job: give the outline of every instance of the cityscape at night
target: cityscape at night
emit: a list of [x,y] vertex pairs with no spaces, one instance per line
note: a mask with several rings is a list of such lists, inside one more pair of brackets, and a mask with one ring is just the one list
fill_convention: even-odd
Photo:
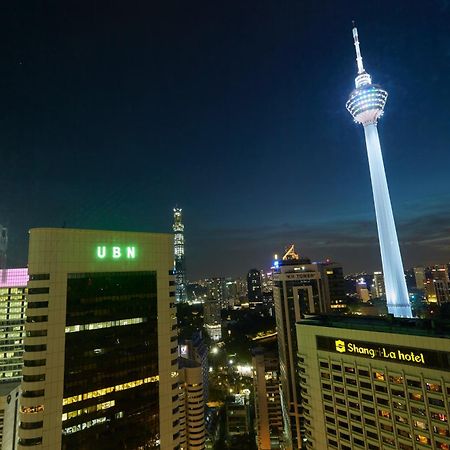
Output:
[[450,4],[443,0],[400,2],[265,1],[259,2],[111,2],[4,5],[1,21],[2,113],[0,150],[3,164],[0,211],[0,450],[298,450],[450,450],[450,194],[447,171],[450,164],[450,89],[446,79],[450,69]]

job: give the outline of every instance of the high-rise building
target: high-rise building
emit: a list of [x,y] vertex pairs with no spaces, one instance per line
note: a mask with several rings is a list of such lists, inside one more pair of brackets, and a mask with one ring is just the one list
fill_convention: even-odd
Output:
[[[331,277],[334,295],[341,291],[343,284],[342,268],[336,264],[328,262],[322,263],[313,262],[309,259],[300,257],[292,245],[286,252],[281,260],[275,260],[273,270],[273,287],[280,365],[280,373],[283,413],[283,418],[285,426],[285,445],[289,448],[302,448],[301,390],[298,383],[297,342],[295,334],[295,323],[307,314],[331,312],[331,303],[330,286],[328,277]],[[342,281],[338,282],[339,273]]]
[[257,436],[257,442],[258,450],[269,450],[279,448],[283,430],[283,423],[280,392],[279,365],[278,357],[274,354],[261,347],[253,349],[252,363],[255,406],[255,425]]
[[450,399],[450,329],[448,324],[434,321],[398,319],[374,317],[322,316],[305,318],[296,325],[298,341],[300,378],[299,383],[303,388],[303,408],[306,430],[306,448],[317,450],[346,449],[397,449],[406,450],[427,449],[450,449],[449,403]]
[[376,298],[381,298],[385,293],[385,289],[383,273],[379,271],[375,272],[374,271],[373,282],[373,293]]
[[446,303],[450,301],[449,278],[448,273],[448,269],[446,265],[435,265],[431,270],[431,278],[426,281],[425,288],[427,296],[427,301],[430,303],[437,303],[440,305]]
[[203,378],[202,368],[201,364],[193,359],[184,357],[180,357],[179,362],[179,409],[180,431],[180,450],[201,450],[205,449],[206,436],[205,421],[205,404]]
[[424,290],[425,289],[426,279],[425,268],[423,267],[416,267],[414,269],[413,268],[415,280],[416,288],[420,290]]
[[389,193],[377,127],[378,120],[383,114],[388,93],[379,86],[372,83],[371,76],[365,71],[360,50],[357,28],[353,26],[353,36],[357,59],[358,74],[355,80],[355,88],[351,93],[346,107],[356,122],[363,125],[365,136],[375,208],[385,285],[388,311],[396,316],[403,317],[412,317],[411,307],[408,295],[401,256]]
[[360,300],[364,302],[366,302],[370,300],[369,291],[367,287],[367,284],[364,278],[361,278],[357,280],[356,285],[356,292]]
[[34,229],[30,231],[28,301],[22,389],[20,404],[19,450],[32,447],[48,450],[107,450],[157,448],[172,450],[179,445],[177,325],[173,276],[173,236],[169,234],[138,233],[67,229]]
[[17,269],[6,269],[0,270],[0,347],[1,351],[0,356],[0,384],[5,383],[19,383],[22,377],[23,355],[23,343],[25,326],[26,302],[26,289],[28,281],[28,272],[27,268],[21,268]]
[[173,225],[174,237],[174,269],[175,275],[176,297],[176,302],[183,302],[187,301],[186,286],[186,269],[185,265],[184,234],[184,225],[182,219],[182,208],[174,208],[174,221]]
[[26,305],[26,288],[28,280],[28,273],[27,268],[21,269],[6,269],[0,270],[0,396],[0,449],[5,450],[16,450],[17,440],[18,400],[20,383],[22,376]]
[[219,341],[222,339],[222,335],[221,304],[219,300],[213,297],[208,296],[204,304],[204,324],[206,331],[211,339],[214,341]]
[[262,305],[263,301],[262,289],[261,276],[261,272],[256,269],[251,269],[247,275],[247,292],[249,304],[250,308],[254,308],[258,306]]
[[250,415],[248,401],[245,395],[237,394],[238,395],[231,396],[227,398],[225,407],[226,415],[226,434],[229,439],[238,438],[250,433]]

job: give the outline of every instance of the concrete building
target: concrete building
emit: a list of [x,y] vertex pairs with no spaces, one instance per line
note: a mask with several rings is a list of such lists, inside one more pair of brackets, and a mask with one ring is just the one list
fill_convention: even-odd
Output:
[[426,278],[425,268],[423,267],[415,267],[413,268],[414,274],[416,287],[420,290],[425,290]]
[[109,450],[150,448],[155,447],[171,450],[179,447],[177,324],[176,320],[175,289],[173,285],[173,236],[169,234],[138,233],[67,229],[34,229],[30,230],[28,301],[27,316],[18,449]]
[[303,412],[305,420],[306,448],[315,450],[392,449],[410,450],[427,449],[450,449],[449,403],[450,399],[450,324],[422,320],[406,319],[322,316],[303,319],[296,325],[299,351],[299,383],[303,388]]
[[23,342],[25,331],[26,297],[26,289],[28,281],[28,272],[27,268],[20,268],[18,269],[6,269],[0,270],[0,347],[1,351],[0,356],[0,383],[20,382],[22,374],[23,358]]
[[19,387],[22,376],[26,309],[26,288],[28,280],[28,273],[27,268],[21,269],[6,269],[0,270],[0,450],[15,450],[17,442],[18,406]]
[[186,277],[185,252],[184,225],[182,219],[182,208],[173,208],[174,217],[173,227],[174,235],[174,267],[175,275],[176,297],[176,302],[187,302],[187,294],[186,290],[187,284]]
[[342,275],[342,287],[343,283],[342,268],[331,262],[319,263],[312,262],[307,258],[303,258],[298,255],[292,245],[286,252],[282,259],[274,261],[273,274],[273,286],[276,323],[277,324],[283,415],[285,434],[284,439],[286,448],[301,448],[303,426],[301,422],[301,390],[298,383],[297,342],[295,334],[295,323],[307,314],[328,312],[332,310],[329,279],[331,277],[335,286],[341,286],[337,281]]
[[256,269],[251,269],[247,275],[247,293],[249,305],[250,308],[254,308],[263,304],[262,285],[261,272]]
[[179,360],[179,399],[180,435],[180,450],[201,450],[205,449],[206,441],[205,416],[205,406],[203,377],[201,364],[194,360],[181,357]]
[[374,272],[373,281],[373,296],[376,298],[380,298],[384,296],[385,294],[385,289],[384,280],[382,272],[378,271]]
[[430,303],[437,303],[440,305],[446,303],[450,301],[449,278],[448,273],[448,269],[446,265],[435,265],[431,270],[431,278],[426,281],[425,285],[425,289],[427,297],[427,301]]
[[280,392],[279,363],[277,355],[266,351],[261,346],[252,351],[252,361],[255,409],[255,425],[257,436],[257,440],[258,450],[269,450],[279,448],[283,430],[283,423]]
[[230,439],[249,434],[250,430],[250,420],[248,400],[244,395],[236,395],[227,398],[226,405],[226,436]]
[[222,328],[221,311],[224,299],[223,290],[223,278],[215,278],[213,279],[209,279],[207,283],[207,297],[204,304],[204,323],[206,331],[213,341],[220,341],[222,338]]
[[18,437],[17,434],[17,430],[19,417],[19,403],[20,383],[4,383],[0,385],[0,450],[16,450]]

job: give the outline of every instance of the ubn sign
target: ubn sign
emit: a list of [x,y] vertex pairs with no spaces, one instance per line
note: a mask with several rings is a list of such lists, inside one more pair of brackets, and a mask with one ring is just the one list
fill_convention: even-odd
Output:
[[131,260],[136,258],[136,246],[109,246],[101,245],[96,247],[96,254],[97,258],[102,259],[126,259]]

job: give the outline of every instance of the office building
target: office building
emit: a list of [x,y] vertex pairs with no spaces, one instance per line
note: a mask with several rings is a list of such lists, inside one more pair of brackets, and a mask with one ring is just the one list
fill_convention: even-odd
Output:
[[222,327],[221,312],[224,301],[224,278],[213,278],[207,280],[207,297],[204,303],[204,325],[207,333],[213,341],[220,341],[222,338]]
[[328,261],[323,263],[313,262],[307,258],[302,258],[296,252],[292,244],[287,250],[281,260],[275,260],[273,268],[273,290],[278,338],[283,415],[285,433],[284,440],[287,448],[301,448],[302,442],[301,403],[301,390],[298,383],[297,344],[295,333],[295,323],[307,314],[331,312],[332,308],[330,291],[329,276],[332,280],[335,299],[337,303],[337,293],[343,291],[343,281],[342,268],[335,264]]
[[273,353],[266,351],[261,346],[252,350],[252,361],[255,409],[255,426],[257,437],[257,442],[258,450],[269,450],[279,448],[283,430],[283,423],[280,392],[279,363],[277,355]]
[[363,125],[364,129],[373,193],[383,270],[385,285],[388,311],[396,316],[403,317],[412,317],[411,306],[409,300],[395,224],[392,209],[377,128],[378,119],[383,115],[385,103],[388,95],[386,91],[379,86],[372,83],[371,76],[365,71],[360,50],[357,28],[353,26],[353,34],[358,72],[355,82],[355,88],[351,93],[346,105],[355,122]]
[[296,325],[299,351],[299,382],[303,389],[303,409],[306,431],[306,448],[315,450],[392,449],[408,450],[429,449],[449,450],[450,446],[449,402],[450,398],[450,324],[422,320],[370,317],[324,316],[303,319]]
[[201,450],[205,449],[206,441],[205,416],[205,406],[204,391],[202,367],[200,363],[192,359],[184,357],[180,357],[179,362],[179,399],[180,443],[180,450]]
[[26,308],[26,288],[28,280],[28,272],[26,268],[20,269],[0,269],[0,391],[0,449],[5,450],[15,450],[17,441],[18,399],[20,382],[22,377]]
[[34,448],[49,450],[107,450],[154,448],[173,450],[179,445],[178,404],[178,367],[175,292],[173,285],[173,236],[169,234],[137,233],[67,229],[34,229],[30,230],[28,301],[22,389],[20,404],[19,450]]
[[174,221],[173,225],[174,237],[174,269],[175,275],[176,297],[176,302],[183,302],[187,301],[187,294],[186,290],[187,286],[186,276],[185,257],[184,225],[182,219],[182,208],[174,208]]
[[358,296],[358,297],[361,301],[366,302],[370,300],[370,297],[368,287],[367,289],[367,284],[364,278],[362,278],[357,280],[356,285],[356,292]]
[[426,280],[426,276],[424,267],[416,267],[412,270],[414,271],[415,282],[417,289],[422,290],[426,289],[425,288]]
[[258,306],[261,306],[263,302],[262,287],[261,272],[256,269],[251,269],[247,275],[247,293],[249,305],[250,308],[254,308]]
[[384,280],[382,272],[378,271],[374,272],[373,281],[373,296],[376,298],[380,298],[384,296],[385,295],[385,291]]
[[430,303],[436,303],[440,305],[449,302],[450,300],[449,282],[448,269],[446,265],[434,265],[431,270],[431,278],[426,281],[425,285],[425,289],[427,297],[427,301]]
[[1,351],[0,356],[0,384],[13,382],[16,383],[20,382],[22,374],[23,357],[23,342],[25,330],[26,298],[26,290],[28,279],[28,273],[27,268],[20,268],[18,269],[6,269],[0,270],[0,345]]

